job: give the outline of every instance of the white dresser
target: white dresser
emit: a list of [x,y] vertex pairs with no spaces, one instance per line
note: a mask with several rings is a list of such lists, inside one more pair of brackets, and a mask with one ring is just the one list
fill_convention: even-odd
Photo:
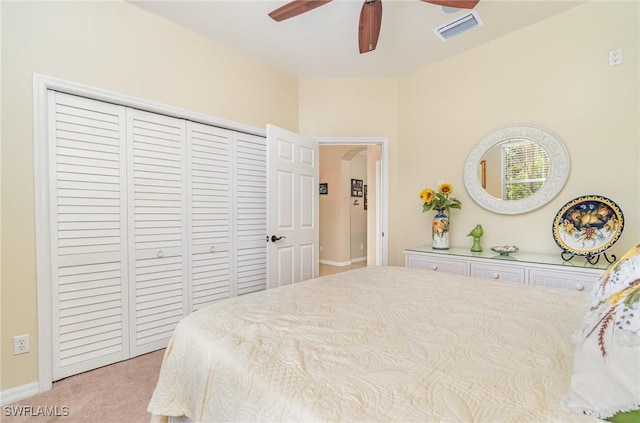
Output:
[[417,268],[489,279],[493,279],[525,284],[536,285],[589,292],[608,265],[606,261],[593,265],[589,264],[584,257],[575,257],[569,261],[564,261],[559,255],[526,253],[520,252],[507,256],[501,256],[489,250],[478,253],[472,252],[467,248],[451,248],[447,250],[435,250],[428,246],[415,248],[405,249],[405,267]]

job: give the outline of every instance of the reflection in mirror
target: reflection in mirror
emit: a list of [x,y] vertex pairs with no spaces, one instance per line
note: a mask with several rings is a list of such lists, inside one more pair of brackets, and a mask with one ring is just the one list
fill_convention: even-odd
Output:
[[541,188],[549,175],[551,162],[548,154],[540,145],[530,140],[513,138],[498,144],[491,148],[482,158],[478,168],[483,188],[492,196],[506,201],[520,200],[533,194]]
[[509,214],[524,213],[538,208],[547,203],[559,193],[568,178],[570,163],[568,151],[560,139],[545,129],[530,125],[518,125],[500,128],[492,132],[477,142],[467,157],[464,170],[464,179],[465,187],[474,201],[483,207],[496,213]]

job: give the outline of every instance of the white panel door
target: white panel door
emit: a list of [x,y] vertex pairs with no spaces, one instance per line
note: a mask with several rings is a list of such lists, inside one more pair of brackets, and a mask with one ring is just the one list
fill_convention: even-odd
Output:
[[49,91],[49,174],[52,301],[53,381],[78,373],[126,359],[129,353],[128,337],[127,266],[126,173],[124,158],[126,154],[124,125],[126,108],[106,103]]
[[129,288],[131,331],[130,344],[132,357],[165,347],[178,321],[188,313],[189,286],[188,282],[187,231],[186,142],[186,121],[133,109],[127,109],[127,136],[129,187],[129,267],[130,283]]
[[196,310],[210,303],[227,298],[235,294],[232,284],[231,253],[232,230],[231,169],[231,144],[233,135],[231,131],[191,122],[187,122],[187,154],[190,159],[187,165],[189,188],[188,204],[190,205],[189,235],[190,243],[189,260],[191,264],[191,310]]
[[235,181],[234,185],[235,199],[235,263],[237,286],[237,296],[266,289],[267,283],[267,247],[265,241],[267,230],[267,190],[266,183],[267,163],[266,138],[242,133],[236,133],[234,146],[235,150]]
[[318,143],[300,135],[268,124],[267,129],[268,162],[267,179],[268,216],[267,247],[268,278],[267,287],[271,288],[306,280],[318,276],[319,253],[318,248],[319,238],[318,221],[318,179],[319,171],[318,160],[319,154]]

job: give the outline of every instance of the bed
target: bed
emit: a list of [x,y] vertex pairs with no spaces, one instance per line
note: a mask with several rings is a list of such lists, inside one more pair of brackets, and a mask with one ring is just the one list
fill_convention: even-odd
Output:
[[466,422],[595,422],[595,418],[568,411],[561,403],[570,386],[573,346],[569,340],[589,304],[589,296],[583,293],[500,282],[399,267],[367,267],[227,300],[201,309],[181,320],[166,351],[157,386],[148,408],[153,421],[167,421],[169,416],[184,416],[193,421],[303,421]]

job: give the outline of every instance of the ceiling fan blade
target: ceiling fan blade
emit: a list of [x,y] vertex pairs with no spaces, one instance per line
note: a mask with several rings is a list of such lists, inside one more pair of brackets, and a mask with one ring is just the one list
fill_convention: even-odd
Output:
[[294,0],[270,12],[269,15],[274,20],[279,22],[286,19],[297,16],[321,6],[333,0]]
[[446,7],[466,9],[473,9],[477,4],[480,0],[420,0],[424,2]]
[[358,34],[359,38],[359,49],[361,54],[374,50],[376,47],[380,32],[382,17],[382,4],[381,0],[365,0],[361,11],[359,25],[359,30]]

